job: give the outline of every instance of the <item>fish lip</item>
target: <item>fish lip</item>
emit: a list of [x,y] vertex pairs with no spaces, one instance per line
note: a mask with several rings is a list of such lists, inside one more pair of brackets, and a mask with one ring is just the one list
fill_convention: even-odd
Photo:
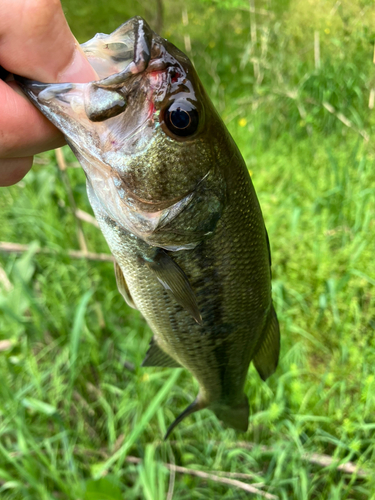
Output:
[[57,94],[62,95],[68,92],[74,88],[75,84],[71,83],[55,83],[53,84],[49,83],[45,83],[33,80],[23,77],[19,75],[13,75],[16,81],[27,94],[37,100],[42,92],[50,90],[50,92],[57,96]]
[[46,89],[47,87],[51,85],[52,84],[47,83],[43,83],[35,80],[33,80],[14,74],[14,78],[23,90],[29,94],[29,91],[33,90],[32,94],[36,97],[37,97],[41,91]]
[[[156,34],[141,17],[136,16],[125,23],[109,35],[99,34],[81,45],[93,69],[97,72],[97,59],[101,57],[100,51],[102,46],[95,46],[95,40],[99,41],[102,45],[108,42],[111,46],[111,37],[122,28],[131,23],[131,27],[128,31],[134,35],[133,46],[133,59],[128,64],[128,59],[124,60],[126,65],[122,70],[106,73],[101,72],[103,77],[84,83],[71,82],[63,83],[44,83],[17,75],[13,75],[23,91],[39,106],[54,98],[65,102],[69,102],[62,96],[75,88],[81,88],[89,86],[109,90],[121,89],[121,94],[126,95],[131,92],[131,82],[134,77],[146,78],[150,73],[165,72],[172,67],[176,67],[178,72],[184,73],[181,63],[175,56],[170,54],[166,44],[171,45],[168,41]],[[130,87],[126,85],[129,80]]]
[[[117,72],[107,76],[104,78],[90,82],[95,86],[101,88],[114,88],[125,85],[127,81],[133,77],[138,75],[145,76],[151,72],[165,71],[170,67],[176,65],[177,61],[173,62],[169,61],[163,59],[163,53],[159,52],[151,58],[140,68],[133,66],[131,62],[126,69],[120,72]],[[153,47],[158,46],[158,44],[153,37],[152,41]]]
[[[154,40],[160,38],[157,34],[153,32],[146,21],[141,16],[136,16],[123,24],[113,32],[109,34],[98,33],[93,38],[80,45],[91,65],[96,72],[96,67],[95,58],[99,56],[102,44],[111,43],[111,39],[115,34],[121,30],[129,35],[129,39],[130,43],[127,47],[129,53],[132,53],[132,59],[126,57],[124,60],[128,64],[121,70],[108,73],[103,77],[91,81],[86,83],[99,87],[107,88],[111,86],[123,85],[128,78],[147,70],[151,57],[151,51],[153,50],[155,56]],[[55,89],[55,93],[61,93],[68,92],[76,82],[69,83],[44,83],[29,79],[18,75],[14,75],[15,80],[20,84],[21,88],[25,90],[27,94],[37,98],[41,92],[49,87]],[[115,56],[112,60],[116,61]],[[119,55],[123,55],[122,51]],[[57,88],[61,86],[61,90]],[[126,41],[124,45],[126,48]]]
[[[124,85],[128,79],[138,75],[167,70],[171,66],[180,65],[178,61],[172,56],[172,61],[166,50],[164,45],[167,41],[155,33],[141,17],[136,16],[125,23],[112,33],[108,35],[100,34],[95,35],[92,39],[80,45],[88,58],[92,67],[96,72],[94,60],[96,52],[91,49],[92,42],[96,39],[101,40],[108,39],[122,27],[131,22],[133,23],[134,34],[139,31],[143,33],[139,38],[134,40],[134,59],[135,59],[137,46],[142,45],[141,50],[142,57],[138,57],[138,60],[133,60],[121,71],[116,71],[96,80],[92,80],[84,84],[102,88],[116,88]],[[65,83],[45,83],[23,77],[20,75],[14,75],[15,79],[26,92],[33,97],[38,98],[39,94],[49,87],[57,94],[62,94],[74,88],[77,82]]]

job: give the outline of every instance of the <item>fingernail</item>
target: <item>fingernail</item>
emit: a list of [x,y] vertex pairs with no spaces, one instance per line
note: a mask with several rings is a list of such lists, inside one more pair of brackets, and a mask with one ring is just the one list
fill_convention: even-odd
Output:
[[90,64],[79,45],[77,41],[75,49],[73,54],[73,58],[71,62],[58,76],[58,82],[85,83],[99,79],[97,74]]

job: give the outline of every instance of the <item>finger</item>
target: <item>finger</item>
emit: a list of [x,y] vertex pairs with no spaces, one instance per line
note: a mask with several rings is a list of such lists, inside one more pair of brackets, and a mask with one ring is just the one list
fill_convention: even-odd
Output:
[[65,143],[63,136],[30,102],[22,93],[20,89],[14,90],[17,85],[15,82],[6,83],[0,80],[0,158],[20,157],[31,156],[40,152],[58,147]]
[[14,184],[20,181],[26,174],[30,170],[33,161],[33,157],[26,157],[22,158],[0,159],[0,186],[9,186]]
[[85,82],[95,79],[95,73],[83,54],[70,30],[63,13],[61,5],[59,0],[17,0],[2,0],[0,24],[0,65],[12,73],[47,83],[68,81]]
[[[1,0],[0,33],[0,65],[10,72],[35,80],[46,82],[86,82],[97,79],[97,75],[86,59],[69,29],[59,1],[54,0]],[[63,135],[45,119],[22,95],[15,82],[8,83],[0,82],[0,157],[11,157],[28,156],[63,144]],[[25,165],[30,165],[30,161],[6,162],[7,168],[3,175],[4,162],[0,171],[0,186],[12,179],[18,179],[21,172],[26,173]],[[12,163],[16,170],[14,176],[10,175]]]

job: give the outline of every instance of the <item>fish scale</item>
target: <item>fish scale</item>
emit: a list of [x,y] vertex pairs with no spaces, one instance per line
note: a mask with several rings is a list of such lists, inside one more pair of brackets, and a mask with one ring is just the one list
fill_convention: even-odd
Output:
[[252,360],[263,381],[275,371],[279,354],[279,326],[272,303],[269,243],[261,211],[248,171],[239,151],[204,90],[189,59],[171,43],[153,33],[145,21],[138,17],[130,20],[113,33],[96,37],[81,47],[100,76],[100,80],[86,84],[43,84],[18,78],[26,95],[64,134],[86,173],[88,196],[100,227],[116,260],[115,271],[118,288],[128,304],[141,312],[154,334],[142,366],[185,367],[199,382],[199,395],[177,418],[168,429],[167,436],[187,415],[204,408],[212,410],[225,425],[244,431],[248,428],[249,407],[244,388],[249,365]]

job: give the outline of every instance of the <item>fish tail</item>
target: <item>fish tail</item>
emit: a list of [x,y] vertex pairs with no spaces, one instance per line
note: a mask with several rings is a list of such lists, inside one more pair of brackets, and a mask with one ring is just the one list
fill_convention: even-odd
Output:
[[222,405],[217,408],[214,408],[213,410],[218,419],[222,421],[225,426],[241,431],[245,432],[248,428],[249,416],[249,404],[247,398],[244,393],[242,402],[236,405]]
[[206,405],[202,403],[198,394],[198,397],[179,415],[169,427],[164,437],[164,440],[166,440],[177,425],[188,416],[197,411],[204,408]]

